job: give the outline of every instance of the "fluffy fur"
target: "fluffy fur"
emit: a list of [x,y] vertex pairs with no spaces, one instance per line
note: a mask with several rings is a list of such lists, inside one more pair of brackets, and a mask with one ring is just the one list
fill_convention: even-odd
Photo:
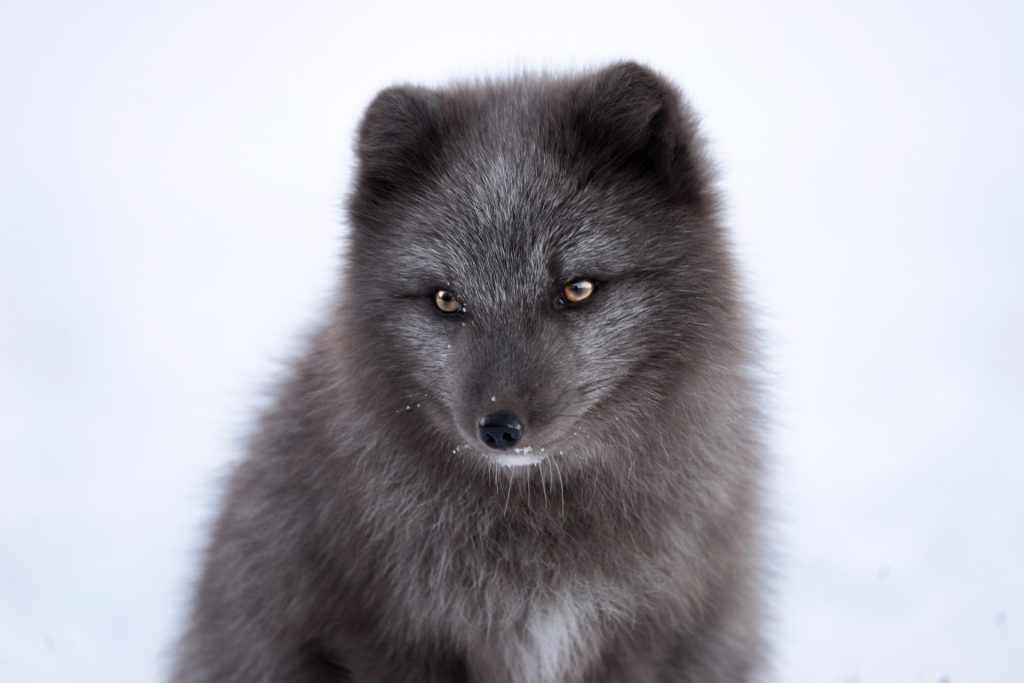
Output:
[[[499,683],[688,681],[734,683],[752,679],[761,662],[759,564],[761,421],[745,314],[694,115],[671,84],[644,66],[624,63],[573,77],[530,77],[437,90],[401,86],[382,91],[369,107],[358,134],[359,171],[349,201],[351,232],[336,306],[282,386],[230,482],[172,675],[177,683],[468,681]],[[476,437],[477,421],[497,408],[513,411],[526,426],[520,452],[537,464],[511,468]],[[569,308],[558,302],[562,285],[579,276],[599,283],[587,305]],[[454,317],[438,313],[431,298],[437,288],[453,291],[467,309]]]

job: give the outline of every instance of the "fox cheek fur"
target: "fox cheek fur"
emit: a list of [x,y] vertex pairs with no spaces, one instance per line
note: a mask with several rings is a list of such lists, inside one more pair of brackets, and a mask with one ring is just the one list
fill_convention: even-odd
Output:
[[[755,354],[710,171],[692,112],[672,85],[644,66],[623,62],[592,73],[567,77],[536,76],[435,90],[408,86],[386,89],[371,102],[357,136],[358,173],[348,203],[351,227],[336,305],[284,382],[232,476],[210,544],[172,679],[179,683],[469,681],[492,683],[725,682],[752,681],[762,668],[761,414]],[[566,287],[582,282],[583,298],[569,302]]]

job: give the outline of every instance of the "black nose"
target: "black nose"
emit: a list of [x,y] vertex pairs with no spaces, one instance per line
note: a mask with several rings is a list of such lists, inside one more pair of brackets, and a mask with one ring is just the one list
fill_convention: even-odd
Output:
[[508,449],[513,447],[521,438],[523,431],[522,425],[514,415],[506,412],[496,412],[483,417],[479,424],[479,435],[482,441],[489,447],[497,449]]

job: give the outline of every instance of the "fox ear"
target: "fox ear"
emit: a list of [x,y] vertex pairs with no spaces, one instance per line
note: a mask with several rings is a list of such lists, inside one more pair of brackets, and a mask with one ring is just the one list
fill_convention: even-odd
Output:
[[572,99],[572,124],[581,156],[597,167],[598,172],[629,171],[657,178],[677,190],[699,190],[702,183],[702,163],[697,147],[695,118],[684,105],[677,90],[652,70],[633,62],[624,62],[607,67],[582,82]]
[[381,91],[368,107],[359,129],[357,151],[360,164],[357,181],[358,189],[356,194],[375,203],[379,203],[418,185],[431,173],[440,150],[442,112],[441,99],[438,94],[425,88],[409,87],[393,87]]

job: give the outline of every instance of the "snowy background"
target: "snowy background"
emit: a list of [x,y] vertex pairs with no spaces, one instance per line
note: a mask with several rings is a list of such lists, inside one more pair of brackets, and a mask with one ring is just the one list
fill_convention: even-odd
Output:
[[623,57],[644,60],[680,82],[704,116],[729,202],[729,224],[762,314],[775,381],[774,481],[779,547],[775,669],[778,682],[999,682],[1024,680],[1024,216],[1024,4],[1019,2],[775,3],[524,2],[493,8],[482,3],[214,2],[6,2],[0,5],[0,682],[156,683],[164,673],[217,485],[264,390],[323,307],[336,270],[341,198],[351,176],[353,131],[362,109],[377,90],[396,81],[428,82],[535,67],[584,67]]

